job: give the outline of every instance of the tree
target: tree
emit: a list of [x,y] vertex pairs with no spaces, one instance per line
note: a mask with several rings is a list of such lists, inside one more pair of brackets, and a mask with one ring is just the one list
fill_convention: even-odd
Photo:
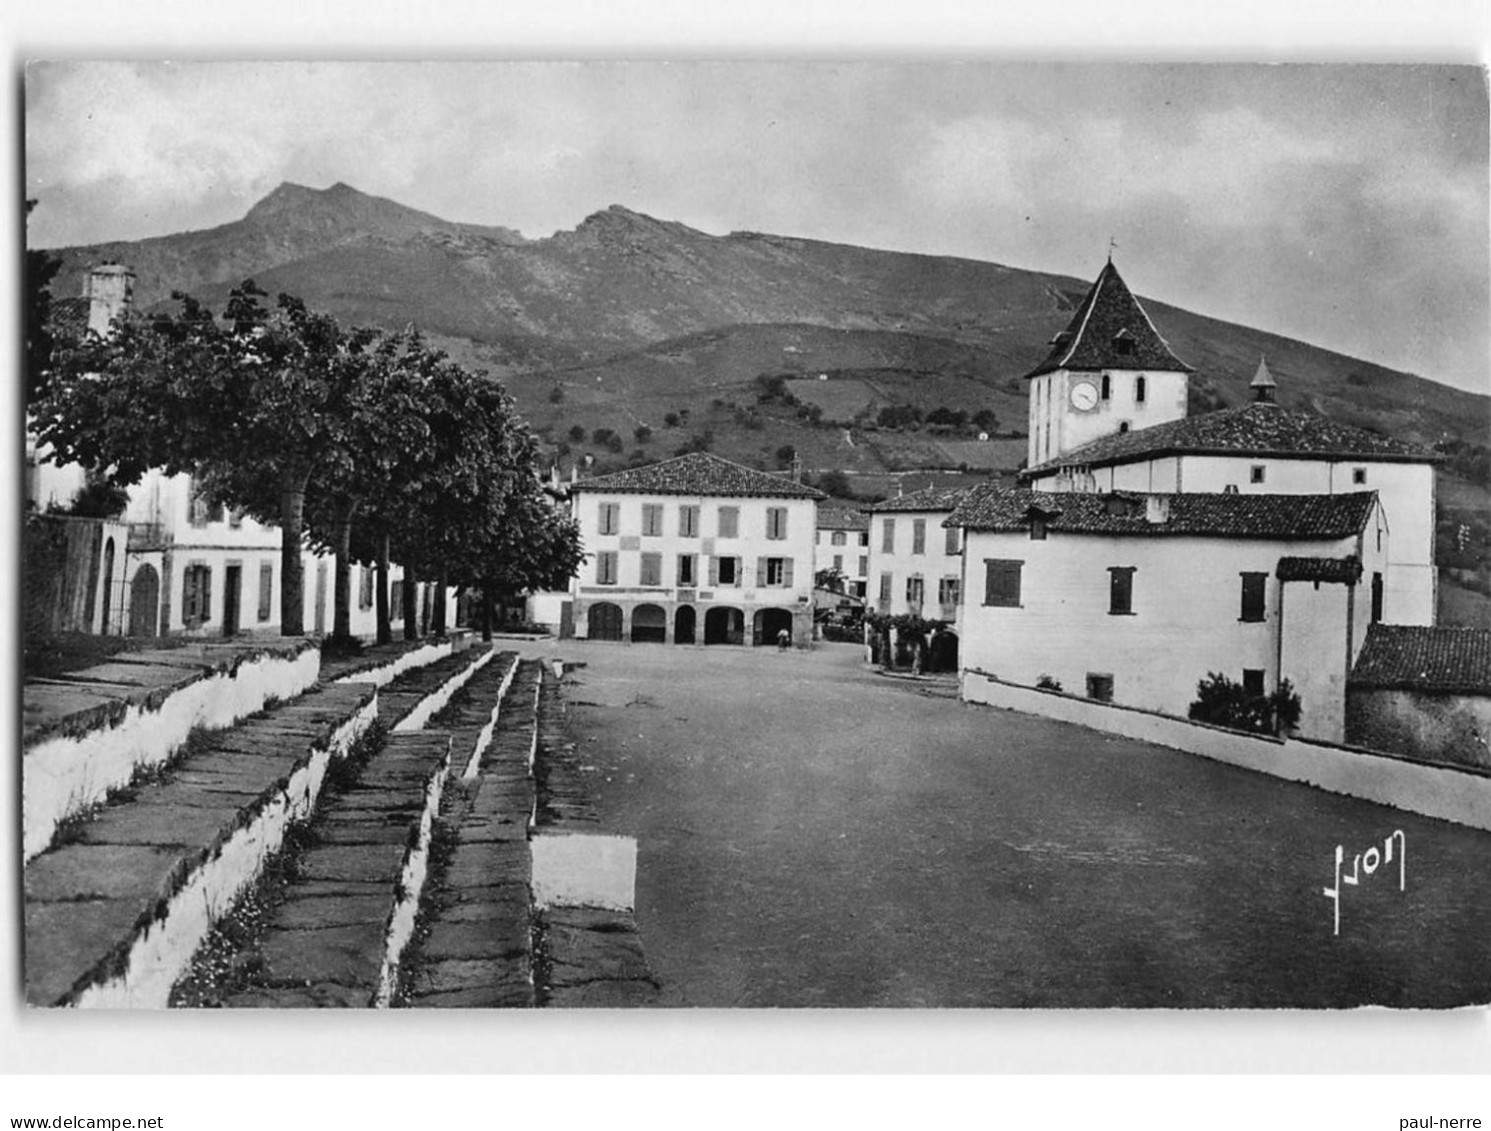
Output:
[[1292,728],[1297,724],[1301,711],[1301,703],[1289,680],[1283,680],[1274,692],[1265,696],[1250,695],[1244,686],[1231,680],[1221,673],[1211,672],[1197,686],[1197,699],[1188,707],[1188,717],[1193,720],[1233,729],[1266,734],[1276,734],[1282,729]]
[[295,297],[281,294],[273,311],[260,304],[264,292],[250,281],[233,290],[220,320],[190,295],[176,294],[177,309],[148,318],[127,318],[107,340],[92,336],[63,350],[33,409],[38,437],[52,447],[58,459],[112,472],[117,482],[131,485],[153,466],[172,474],[189,472],[206,477],[221,494],[258,512],[265,492],[272,494],[281,533],[281,633],[291,637],[304,633],[302,554],[307,490],[314,474],[343,457],[355,409],[351,402],[372,336],[369,331],[344,332],[332,317],[311,312]]
[[[61,260],[43,250],[28,248],[26,252],[23,283],[25,328],[24,393],[28,406],[43,383],[52,361],[54,342],[51,330],[51,300],[50,285],[61,267]],[[27,219],[38,203],[35,199],[24,202]]]
[[791,444],[783,444],[776,449],[774,455],[778,466],[784,468],[791,466],[796,456],[796,448]]
[[584,443],[587,434],[586,430],[582,425],[576,424],[570,428],[568,434],[571,440],[577,443]]
[[815,587],[837,593],[843,593],[844,574],[841,569],[834,567],[829,567],[816,571],[814,581]]

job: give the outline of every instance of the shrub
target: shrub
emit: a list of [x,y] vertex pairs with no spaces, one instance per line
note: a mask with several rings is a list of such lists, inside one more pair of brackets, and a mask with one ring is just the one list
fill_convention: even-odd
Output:
[[664,417],[664,422],[665,426],[671,429],[677,427],[680,422],[680,415],[676,412],[667,412]]
[[1063,686],[1059,680],[1047,673],[1043,673],[1039,675],[1035,686],[1039,689],[1060,692],[1064,690]]
[[559,404],[564,402],[565,398],[564,389],[557,384],[551,391],[548,397],[549,402],[553,404]]
[[585,441],[587,434],[586,430],[582,425],[576,424],[570,428],[568,434],[571,440],[577,443],[582,443]]
[[634,438],[639,443],[645,443],[650,440],[652,434],[652,430],[647,424],[640,424],[634,430]]
[[1274,692],[1265,696],[1251,696],[1242,685],[1231,680],[1221,673],[1211,672],[1197,686],[1197,699],[1188,707],[1188,717],[1192,720],[1252,733],[1273,734],[1296,725],[1301,712],[1301,703],[1289,680],[1284,680]]

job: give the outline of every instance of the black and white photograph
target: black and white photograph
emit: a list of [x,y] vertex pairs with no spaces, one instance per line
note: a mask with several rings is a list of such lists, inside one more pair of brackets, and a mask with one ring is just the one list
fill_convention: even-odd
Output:
[[25,68],[24,988],[32,1008],[1448,1008],[1491,1002],[1491,449],[1488,445],[1487,86],[1477,66],[783,62],[40,62]]

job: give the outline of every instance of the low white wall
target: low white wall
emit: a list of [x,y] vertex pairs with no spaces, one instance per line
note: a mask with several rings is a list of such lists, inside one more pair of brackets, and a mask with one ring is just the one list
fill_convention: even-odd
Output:
[[337,730],[324,748],[312,748],[307,761],[291,774],[284,788],[269,797],[250,820],[232,832],[216,851],[209,852],[166,899],[162,915],[136,936],[118,969],[82,991],[71,1004],[81,1008],[166,1008],[171,990],[215,923],[232,908],[236,900],[258,877],[267,858],[280,849],[287,828],[311,816],[332,758],[342,757],[378,714],[376,694]]
[[105,800],[109,791],[126,785],[138,770],[159,765],[170,758],[194,728],[223,729],[260,710],[270,698],[291,699],[314,684],[319,673],[320,651],[309,645],[294,656],[267,654],[242,661],[235,669],[203,677],[168,695],[158,706],[130,705],[118,723],[78,735],[47,738],[24,752],[22,772],[24,860],[29,860],[47,848],[59,824],[67,818]]
[[466,633],[456,633],[409,650],[401,654],[389,663],[363,671],[355,671],[332,682],[335,683],[372,683],[379,687],[385,686],[399,675],[408,670],[429,665],[455,652],[467,649],[470,645],[471,637]]
[[1330,791],[1481,829],[1491,830],[1491,776],[1408,760],[1367,750],[1299,739],[1279,739],[1209,726],[1172,716],[1009,683],[975,669],[963,671],[962,696],[965,701],[1026,712],[1172,748]]
[[421,730],[432,717],[444,708],[454,694],[499,653],[494,645],[480,658],[459,671],[423,700],[392,728],[393,733],[406,733]]

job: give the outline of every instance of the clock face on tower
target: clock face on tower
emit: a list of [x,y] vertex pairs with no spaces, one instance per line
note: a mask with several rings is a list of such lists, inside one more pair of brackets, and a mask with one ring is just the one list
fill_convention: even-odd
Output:
[[1069,396],[1072,407],[1079,411],[1086,412],[1095,408],[1098,404],[1099,396],[1096,386],[1086,381],[1078,381],[1071,386]]

